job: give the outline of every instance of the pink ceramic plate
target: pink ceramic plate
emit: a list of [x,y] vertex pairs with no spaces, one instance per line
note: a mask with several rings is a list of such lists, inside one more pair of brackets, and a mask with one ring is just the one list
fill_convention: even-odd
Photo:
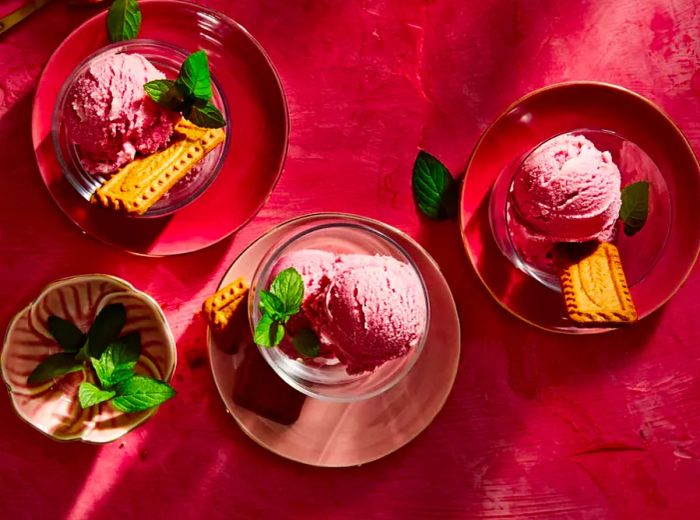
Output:
[[[242,351],[231,355],[231,345],[208,334],[210,360],[216,385],[227,408],[246,434],[262,446],[286,458],[315,466],[342,467],[364,464],[387,455],[405,445],[428,426],[442,407],[453,385],[458,365],[460,345],[460,324],[452,294],[438,266],[423,248],[405,234],[381,222],[357,216],[332,214],[327,216],[338,217],[372,227],[397,241],[411,256],[421,271],[429,290],[431,321],[426,345],[415,366],[399,384],[377,397],[353,403],[337,403],[309,398],[304,398],[299,417],[290,425],[284,425],[259,415],[235,403],[233,397],[234,387],[243,356]],[[222,280],[220,288],[241,276],[250,281],[263,255],[282,237],[320,215],[310,215],[286,222],[255,241],[237,258]]]
[[262,47],[245,29],[226,16],[198,5],[176,1],[140,1],[143,18],[140,37],[163,41],[191,52],[200,48],[207,50],[212,71],[228,100],[231,112],[231,146],[223,167],[214,183],[195,201],[174,215],[151,219],[134,219],[91,205],[78,195],[61,173],[51,136],[52,115],[59,90],[74,68],[89,55],[108,43],[105,26],[105,11],[85,22],[62,43],[47,63],[37,86],[32,117],[33,143],[42,179],[60,208],[87,233],[114,246],[139,254],[152,255],[169,255],[194,251],[211,245],[233,233],[250,219],[263,204],[279,178],[286,153],[289,125],[286,101],[280,79]]
[[175,343],[165,317],[157,303],[149,296],[135,289],[125,281],[106,275],[83,275],[56,281],[46,287],[38,297],[11,320],[5,336],[0,362],[2,377],[9,391],[13,405],[20,418],[47,435],[60,441],[79,440],[91,443],[104,443],[113,441],[142,423],[155,413],[156,409],[130,414],[119,412],[106,402],[83,410],[80,406],[77,396],[78,385],[86,379],[94,383],[92,371],[82,370],[34,387],[27,384],[27,377],[43,358],[62,351],[48,331],[47,320],[51,314],[68,319],[85,332],[103,306],[120,302],[126,306],[127,318],[123,333],[140,332],[142,351],[135,371],[160,380],[170,381],[176,365],[176,352]]
[[[572,332],[564,310],[561,294],[549,289],[517,269],[501,253],[495,242],[489,225],[488,210],[490,192],[496,178],[511,162],[542,142],[558,134],[581,128],[608,130],[630,140],[647,153],[659,169],[668,189],[671,211],[668,237],[651,271],[631,288],[640,319],[646,317],[673,296],[689,274],[700,250],[700,229],[697,225],[697,207],[700,202],[700,168],[689,144],[679,129],[661,109],[642,96],[618,86],[593,82],[575,82],[555,85],[533,92],[510,106],[485,132],[476,146],[468,165],[461,196],[460,225],[465,249],[478,275],[493,297],[506,309],[520,318],[538,327],[557,332]],[[600,332],[611,329],[579,330],[575,332]]]

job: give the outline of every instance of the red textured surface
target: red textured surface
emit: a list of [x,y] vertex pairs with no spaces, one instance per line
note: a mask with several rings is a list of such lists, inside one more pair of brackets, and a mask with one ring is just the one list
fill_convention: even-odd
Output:
[[[76,273],[103,272],[123,277],[161,302],[178,340],[177,398],[164,406],[150,423],[110,447],[54,443],[20,422],[11,411],[8,396],[0,396],[0,517],[115,518],[137,513],[149,517],[404,518],[427,517],[657,518],[694,516],[700,504],[696,486],[700,478],[700,327],[697,320],[698,271],[663,310],[631,329],[595,338],[569,338],[546,334],[517,321],[496,305],[479,283],[462,250],[457,223],[427,223],[415,213],[410,194],[410,170],[418,145],[436,154],[455,172],[463,171],[470,151],[485,126],[510,102],[536,87],[561,80],[594,79],[618,83],[651,98],[668,111],[697,147],[700,143],[700,6],[688,0],[553,1],[320,1],[206,1],[239,21],[262,42],[280,71],[289,98],[292,128],[286,171],[265,209],[235,237],[205,251],[182,257],[155,259],[132,257],[85,237],[59,211],[45,191],[36,171],[30,137],[31,94],[42,66],[62,39],[92,12],[53,3],[0,39],[0,170],[1,324],[52,279]],[[463,323],[463,358],[453,393],[433,425],[411,444],[385,459],[358,469],[324,470],[291,463],[262,450],[237,429],[218,398],[206,361],[204,323],[194,314],[232,260],[254,237],[286,218],[317,210],[349,211],[381,219],[415,236],[440,262],[457,299]]]

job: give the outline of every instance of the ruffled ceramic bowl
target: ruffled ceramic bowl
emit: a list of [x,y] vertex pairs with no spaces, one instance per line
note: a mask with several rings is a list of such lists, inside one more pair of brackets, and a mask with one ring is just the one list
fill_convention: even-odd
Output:
[[121,303],[126,307],[127,320],[122,333],[139,332],[141,336],[141,355],[135,369],[137,373],[170,382],[176,365],[176,351],[175,342],[162,310],[152,298],[121,279],[106,275],[82,275],[56,281],[47,286],[38,297],[11,320],[6,333],[0,360],[1,372],[17,414],[29,424],[54,439],[62,441],[78,440],[90,443],[107,443],[117,439],[141,424],[154,414],[157,408],[137,413],[121,413],[106,402],[83,410],[78,401],[78,387],[82,381],[95,382],[92,371],[86,369],[66,375],[40,385],[28,385],[27,377],[43,358],[62,351],[48,331],[47,320],[52,314],[70,320],[85,332],[100,310],[108,304]]

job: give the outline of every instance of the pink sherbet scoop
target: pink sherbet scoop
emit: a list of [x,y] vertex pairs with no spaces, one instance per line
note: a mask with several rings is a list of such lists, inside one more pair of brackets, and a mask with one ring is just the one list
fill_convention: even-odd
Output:
[[65,122],[68,139],[79,147],[82,164],[88,172],[94,174],[105,174],[112,173],[132,160],[137,152],[145,154],[152,153],[166,146],[173,132],[174,125],[180,118],[179,114],[159,106],[146,95],[143,85],[151,80],[164,79],[165,75],[140,54],[109,53],[94,60],[76,81],[68,95],[68,106]]
[[513,191],[513,201],[519,222],[528,227],[528,231],[535,236],[540,235],[553,242],[581,242],[592,240],[608,241],[612,239],[621,204],[620,194],[621,178],[620,172],[608,152],[601,152],[586,137],[564,134],[544,144],[526,159],[514,180]]
[[[413,269],[407,264],[390,257],[361,255],[353,255],[350,268],[343,269],[343,256],[336,264],[336,272],[327,287],[319,313],[309,314],[314,329],[323,343],[329,345],[340,361],[345,363],[348,374],[371,371],[386,362],[406,354],[419,343],[425,327],[427,312],[419,278]],[[365,266],[359,262],[362,256],[365,260]]]

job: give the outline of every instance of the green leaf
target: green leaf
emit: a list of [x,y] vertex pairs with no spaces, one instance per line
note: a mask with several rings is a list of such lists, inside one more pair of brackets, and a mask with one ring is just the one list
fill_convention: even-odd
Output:
[[295,315],[299,310],[303,300],[304,294],[304,283],[300,274],[292,266],[280,272],[273,281],[270,287],[270,292],[279,298],[284,305],[284,311],[287,316]]
[[283,302],[275,295],[267,291],[260,291],[260,308],[261,312],[268,315],[275,320],[280,320],[284,318],[285,314],[285,307]]
[[629,185],[624,188],[621,193],[621,198],[622,202],[619,215],[624,224],[624,231],[626,235],[631,236],[635,234],[641,230],[645,224],[648,216],[649,194],[649,181],[641,181]]
[[168,383],[143,376],[136,376],[118,384],[116,387],[117,396],[111,402],[114,407],[120,411],[129,413],[142,411],[161,404],[175,395],[175,391]]
[[87,408],[110,399],[116,395],[116,391],[102,390],[93,384],[88,382],[82,382],[79,387],[78,397],[82,408]]
[[80,348],[84,345],[86,339],[86,335],[80,331],[76,325],[69,321],[56,316],[49,316],[48,321],[48,327],[49,331],[53,337],[63,349],[64,351],[73,353],[78,352]]
[[314,331],[308,328],[303,328],[293,337],[292,341],[298,353],[303,356],[312,358],[318,356],[320,349],[320,342]]
[[95,319],[88,333],[88,352],[90,357],[99,359],[107,346],[117,338],[126,321],[126,310],[124,305],[120,303],[108,305],[102,309]]
[[133,371],[140,354],[140,337],[138,333],[133,333],[123,337],[109,345],[104,351],[99,359],[92,358],[91,361],[99,380],[103,388],[109,388],[133,376]]
[[457,184],[445,166],[437,159],[421,149],[414,163],[412,184],[415,203],[421,212],[431,219],[438,220],[454,217],[457,212],[458,199],[457,194]]
[[63,352],[51,355],[38,364],[28,377],[28,384],[33,385],[45,382],[64,375],[81,370],[83,367],[83,363],[75,359],[75,353]]
[[125,40],[133,39],[137,37],[141,23],[142,17],[140,9],[137,0],[114,0],[109,10],[107,17],[107,28],[110,40],[114,42]]
[[254,342],[258,345],[269,348],[276,346],[280,343],[284,336],[285,332],[284,326],[265,313],[261,318],[256,327],[254,335]]
[[173,111],[180,111],[184,106],[184,99],[185,95],[180,87],[176,85],[174,80],[161,79],[148,82],[144,86],[144,90],[151,99],[159,105]]
[[185,118],[194,124],[202,128],[220,128],[226,125],[225,119],[219,110],[214,105],[208,102],[201,106],[197,104],[187,105],[184,107],[182,113]]
[[[204,50],[199,50],[189,55],[183,63],[178,77],[176,83],[184,87],[183,89],[187,96],[200,101],[208,101],[212,96],[211,81],[207,55]],[[193,123],[198,124],[195,122],[190,119]]]

